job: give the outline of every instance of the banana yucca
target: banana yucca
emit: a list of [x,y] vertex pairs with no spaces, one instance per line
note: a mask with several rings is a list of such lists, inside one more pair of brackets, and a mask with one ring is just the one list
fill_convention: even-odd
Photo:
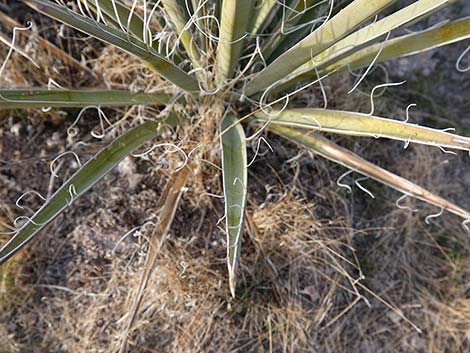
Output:
[[[357,87],[373,66],[386,60],[409,55],[470,38],[470,18],[457,19],[418,32],[394,33],[455,2],[451,0],[419,0],[405,7],[398,7],[395,0],[285,0],[77,0],[71,1],[21,0],[39,12],[79,31],[122,50],[135,57],[162,82],[155,91],[141,92],[96,89],[70,90],[54,90],[38,88],[23,89],[5,88],[0,90],[0,109],[92,107],[110,107],[136,105],[153,105],[165,108],[160,116],[150,117],[118,137],[86,163],[53,194],[36,213],[18,228],[0,250],[0,262],[4,262],[26,244],[45,226],[108,173],[126,157],[150,141],[157,147],[159,136],[178,126],[191,130],[193,123],[205,116],[198,116],[197,104],[209,106],[208,111],[216,125],[212,146],[202,146],[200,150],[220,145],[223,180],[227,242],[227,261],[231,294],[235,295],[237,270],[244,226],[243,222],[247,197],[247,140],[259,138],[261,131],[269,131],[308,149],[349,169],[379,181],[409,196],[427,202],[462,218],[465,224],[470,220],[469,212],[411,182],[373,164],[322,136],[321,132],[399,140],[408,143],[425,144],[443,149],[470,150],[470,138],[402,121],[353,112],[323,109],[296,104],[298,95],[305,89],[338,72],[363,69],[363,74],[353,88]],[[176,170],[164,189],[160,205],[160,222],[155,226],[154,237],[161,238],[169,229],[180,197],[196,159],[191,156],[190,160]],[[244,135],[248,126],[256,132],[250,139]],[[148,257],[147,276],[155,258],[154,254]],[[204,153],[194,149],[190,154]],[[144,278],[140,287],[146,287]]]

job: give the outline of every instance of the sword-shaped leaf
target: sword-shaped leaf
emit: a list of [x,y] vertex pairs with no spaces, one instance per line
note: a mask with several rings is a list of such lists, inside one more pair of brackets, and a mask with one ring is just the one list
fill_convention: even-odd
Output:
[[[401,36],[388,40],[385,42],[373,44],[342,59],[336,61],[332,60],[319,61],[316,66],[320,76],[340,71],[346,69],[355,70],[369,65],[375,60],[375,64],[401,57],[405,57],[470,38],[470,17],[460,19],[450,22],[443,25],[420,32]],[[313,71],[310,67],[301,71],[297,71],[291,75],[282,83],[273,90],[273,93],[284,90],[298,83],[303,81],[317,78],[317,73],[313,67]]]
[[[321,5],[325,5],[329,6],[329,2],[325,2],[316,0],[312,7],[301,16],[300,22],[301,26],[297,30],[292,32],[287,35],[277,47],[268,60],[268,62],[272,62],[276,58],[281,55],[286,51],[312,32],[312,26],[314,21],[316,22],[322,14],[319,7]],[[341,0],[333,2],[334,4],[331,15],[333,16],[340,11],[354,0]],[[306,26],[305,24],[311,24]]]
[[112,22],[116,28],[120,29],[124,32],[133,34],[135,37],[144,42],[149,42],[146,40],[150,34],[148,31],[144,35],[144,30],[146,27],[145,23],[141,16],[134,11],[131,13],[131,9],[125,5],[121,1],[113,0],[79,0],[86,6],[96,13],[97,17],[105,17],[106,20]]
[[224,133],[221,135],[222,155],[223,183],[224,189],[227,242],[227,260],[229,275],[229,283],[232,296],[235,296],[236,280],[236,273],[239,261],[243,230],[243,224],[247,195],[247,165],[246,142],[245,135],[242,127],[233,115],[229,115],[222,121],[221,130]]
[[217,59],[219,69],[219,73],[222,80],[231,78],[233,75],[243,48],[243,43],[247,32],[253,0],[224,0],[222,4],[221,15],[221,21],[218,48]]
[[356,136],[381,137],[404,141],[407,143],[411,142],[436,146],[445,147],[470,151],[470,138],[453,134],[439,130],[408,123],[402,121],[389,119],[353,112],[322,109],[306,108],[308,109],[287,109],[281,112],[274,111],[268,116],[262,113],[257,113],[256,116],[260,121],[270,121],[271,125],[282,125],[291,127],[308,129],[347,135]]
[[449,0],[420,0],[384,18],[357,31],[342,39],[301,66],[290,75],[289,79],[304,73],[315,69],[319,70],[345,57],[349,58],[355,52],[359,51],[376,40],[383,38],[389,33],[394,30],[408,25],[448,5]]
[[282,55],[256,76],[248,85],[245,91],[248,97],[262,90],[283,78],[314,57],[349,34],[355,29],[370,18],[384,9],[397,0],[356,0],[344,9]]
[[350,56],[322,68],[320,72],[328,72],[347,67],[353,70],[369,65],[377,55],[376,63],[378,63],[400,57],[412,55],[470,38],[470,17],[466,17],[422,32],[414,33],[402,36],[389,40],[384,43],[378,43],[367,47],[355,53]]
[[129,131],[115,140],[108,146],[93,157],[84,165],[57,190],[45,203],[15,234],[7,243],[0,248],[0,265],[19,250],[37,234],[42,229],[69,206],[86,191],[94,185],[107,174],[120,162],[133,151],[145,142],[154,138],[160,134],[160,128],[158,122],[147,122]]
[[272,57],[277,57],[297,43],[299,40],[296,41],[292,38],[303,39],[305,31],[311,32],[312,21],[318,20],[319,15],[317,10],[322,3],[316,0],[293,0],[288,6],[284,5],[282,8],[283,13],[274,34],[268,38],[262,52],[264,57],[270,62]]
[[162,0],[162,3],[166,11],[167,12],[176,28],[179,38],[185,49],[187,54],[191,60],[193,66],[197,68],[200,67],[200,53],[188,26],[189,19],[183,6],[179,1],[175,0]]
[[35,89],[0,89],[0,110],[8,109],[27,108],[56,107],[84,107],[94,105],[103,107],[137,105],[160,105],[167,104],[171,98],[169,95],[161,93],[134,93],[129,91],[113,90],[57,90]]
[[408,180],[390,172],[367,161],[350,151],[341,147],[334,143],[318,135],[310,134],[300,130],[277,125],[270,125],[269,130],[287,139],[302,145],[310,149],[315,153],[320,155],[328,159],[369,177],[414,198],[418,199],[446,210],[466,220],[470,220],[470,213],[464,209],[432,193]]
[[257,4],[254,7],[254,17],[251,24],[249,32],[253,34],[259,33],[260,30],[264,25],[267,21],[269,16],[274,13],[274,9],[279,6],[278,0],[259,0]]
[[76,13],[63,6],[57,5],[51,2],[42,0],[21,0],[31,7],[44,14],[80,31],[119,48],[124,51],[141,59],[148,67],[186,91],[195,92],[199,91],[199,86],[197,80],[169,61],[153,50],[150,51],[146,44],[135,38],[128,37],[127,34]]

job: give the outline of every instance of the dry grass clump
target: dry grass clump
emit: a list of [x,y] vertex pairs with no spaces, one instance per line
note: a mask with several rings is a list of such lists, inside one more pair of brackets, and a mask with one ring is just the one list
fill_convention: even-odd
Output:
[[[250,234],[245,246],[248,255],[244,264],[239,298],[229,302],[229,294],[224,284],[225,269],[223,232],[212,231],[209,225],[217,221],[216,217],[206,216],[203,227],[197,232],[193,227],[185,227],[185,223],[194,224],[200,216],[199,209],[189,207],[177,213],[177,226],[161,247],[156,267],[142,305],[142,311],[132,334],[132,352],[171,352],[262,351],[271,347],[285,347],[286,351],[298,351],[312,346],[312,333],[335,316],[349,295],[338,287],[340,283],[348,287],[348,283],[329,263],[350,267],[349,263],[334,254],[350,249],[341,243],[344,235],[340,224],[323,224],[315,219],[312,206],[288,194],[254,209]],[[39,323],[30,329],[37,330],[38,342],[29,334],[20,341],[33,347],[33,351],[83,351],[92,352],[113,351],[119,347],[119,337],[126,323],[125,317],[129,310],[145,256],[145,243],[142,238],[129,237],[119,242],[119,238],[125,231],[119,225],[120,215],[115,213],[116,207],[123,199],[112,195],[115,189],[111,186],[102,197],[107,198],[105,210],[99,207],[99,212],[81,219],[78,226],[63,240],[46,239],[34,245],[31,266],[37,267],[38,283],[23,283],[33,293],[27,308],[19,307],[14,319],[23,322],[31,322],[34,316]],[[142,190],[130,198],[130,204],[150,206],[146,200],[156,199],[157,194],[148,190]],[[41,258],[41,254],[48,251],[44,243],[61,243],[55,259]],[[62,226],[56,223],[50,234],[56,234]]]
[[446,223],[444,229],[430,231],[428,226],[409,214],[404,214],[402,210],[399,214],[393,214],[388,223],[389,230],[381,232],[378,237],[369,238],[359,252],[366,278],[365,283],[371,290],[380,295],[389,303],[403,311],[408,318],[421,329],[422,333],[418,332],[400,318],[394,311],[384,310],[383,304],[374,299],[370,308],[359,305],[352,309],[347,317],[356,323],[343,323],[342,334],[348,336],[347,341],[336,350],[343,351],[352,347],[354,351],[374,352],[378,351],[391,352],[464,352],[468,350],[469,344],[470,320],[468,308],[468,281],[470,273],[468,266],[469,244],[459,228]]
[[[372,237],[365,238],[365,242],[358,246],[358,254],[366,277],[365,284],[376,293],[381,295],[387,302],[401,309],[410,320],[422,330],[421,334],[408,325],[393,312],[384,313],[382,305],[378,302],[367,310],[368,320],[357,323],[355,335],[349,326],[347,330],[349,335],[354,335],[347,342],[367,342],[368,349],[364,352],[374,352],[378,349],[388,352],[466,352],[469,347],[470,320],[468,309],[468,285],[470,276],[469,259],[470,242],[466,233],[457,222],[447,218],[429,218],[430,226],[424,222],[425,216],[439,213],[435,208],[405,199],[400,205],[420,210],[413,212],[393,208],[393,202],[399,197],[394,193],[381,190],[381,194],[375,193],[385,204],[385,208],[381,210],[377,208],[368,212],[379,218],[386,228]],[[439,151],[429,151],[415,146],[405,153],[397,153],[392,163],[406,166],[401,173],[406,177],[413,177],[437,192],[462,198],[465,205],[463,190],[468,186],[468,170],[454,171],[450,168],[444,168],[445,164],[458,163],[459,157],[444,155]],[[364,317],[364,308],[358,306],[350,312],[351,317]],[[424,167],[429,163],[440,166],[430,170]],[[361,226],[371,226],[371,221],[362,221]],[[360,345],[356,345],[357,350],[362,349]]]

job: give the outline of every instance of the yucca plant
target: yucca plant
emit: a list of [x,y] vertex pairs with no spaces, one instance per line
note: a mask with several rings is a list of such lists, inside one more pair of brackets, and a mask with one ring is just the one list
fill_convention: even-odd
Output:
[[[397,0],[346,0],[341,1],[299,0],[282,1],[276,0],[80,0],[72,2],[37,0],[21,0],[39,12],[92,37],[116,47],[139,59],[160,83],[154,91],[138,92],[94,88],[81,90],[32,88],[26,89],[5,88],[0,91],[0,109],[91,107],[110,107],[136,105],[152,105],[163,107],[160,114],[141,119],[141,123],[114,140],[86,163],[53,194],[36,213],[18,228],[0,250],[0,263],[4,262],[29,242],[43,228],[128,156],[150,141],[154,146],[139,155],[146,154],[158,145],[159,137],[181,127],[188,141],[200,141],[204,135],[204,143],[195,148],[174,146],[185,158],[184,164],[177,166],[161,196],[159,223],[155,225],[146,268],[140,288],[144,288],[156,255],[156,249],[171,225],[181,194],[193,168],[214,151],[220,151],[220,159],[214,158],[208,163],[220,163],[223,179],[227,241],[227,259],[230,292],[235,296],[237,272],[241,249],[247,193],[247,140],[259,139],[262,132],[269,131],[356,172],[381,182],[411,197],[427,202],[462,218],[464,224],[470,221],[470,212],[411,182],[373,164],[322,136],[322,132],[346,135],[399,140],[406,144],[419,143],[446,149],[470,151],[470,138],[400,120],[353,112],[332,110],[302,105],[297,98],[309,87],[336,73],[346,70],[363,70],[352,90],[358,87],[374,66],[383,61],[410,55],[470,38],[470,18],[457,19],[417,32],[399,31],[457,1],[449,0],[419,0],[405,7],[391,7]],[[251,138],[244,135],[247,129],[255,131]]]

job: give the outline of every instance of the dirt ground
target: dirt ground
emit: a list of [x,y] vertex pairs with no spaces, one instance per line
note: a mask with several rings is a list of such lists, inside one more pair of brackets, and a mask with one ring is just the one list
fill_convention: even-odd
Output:
[[[200,169],[198,178],[189,181],[168,238],[163,244],[138,317],[131,335],[129,352],[260,352],[377,353],[408,352],[463,353],[470,351],[470,234],[463,229],[458,218],[446,213],[426,224],[425,216],[439,212],[437,208],[406,198],[402,204],[418,212],[397,208],[396,201],[402,195],[372,181],[361,182],[375,198],[354,186],[355,173],[343,180],[353,188],[349,194],[335,182],[346,170],[267,133],[273,152],[264,147],[249,170],[248,212],[237,295],[233,300],[228,289],[225,256],[225,235],[218,222],[223,215],[223,201],[202,192],[221,195],[220,171],[208,165]],[[130,157],[42,232],[2,275],[0,289],[0,352],[36,353],[117,352],[148,249],[146,223],[156,220],[156,206],[163,187],[170,173],[171,157],[147,160]],[[0,227],[6,228],[16,216],[32,214],[42,201],[31,193],[22,201],[23,211],[14,205],[19,196],[30,189],[47,196],[75,171],[78,163],[69,156],[59,160],[58,178],[51,180],[50,163],[57,155],[77,145],[66,133],[78,111],[0,111]],[[416,102],[417,108],[411,111],[411,121],[440,128],[456,127],[458,134],[470,135],[470,72],[458,73],[454,63],[467,46],[469,41],[385,64],[391,81],[408,80],[401,88],[392,88],[376,101],[376,115],[404,118],[406,105]],[[146,87],[145,78],[134,61],[110,48],[92,46],[81,40],[55,38],[63,49],[92,68],[98,76],[72,68],[23,36],[18,43],[40,64],[40,71],[27,64],[16,52],[7,67],[8,74],[0,78],[0,86],[46,85],[48,77],[65,86],[90,87]],[[446,154],[437,148],[413,145],[403,150],[403,144],[382,139],[333,137],[340,145],[469,209],[470,166],[468,153]],[[360,87],[365,92],[346,95],[354,78],[348,73],[324,83],[332,107],[369,112],[369,91],[384,78],[378,71]],[[80,121],[78,138],[90,144],[75,150],[84,162],[103,144],[88,135],[96,126],[96,113],[91,111]],[[446,19],[470,15],[469,3],[429,18],[428,25]],[[132,109],[105,110],[112,122],[133,114],[156,114],[151,110]],[[0,59],[6,56],[6,47],[0,47]],[[17,16],[23,22],[27,15]],[[116,130],[105,137],[111,139]]]

